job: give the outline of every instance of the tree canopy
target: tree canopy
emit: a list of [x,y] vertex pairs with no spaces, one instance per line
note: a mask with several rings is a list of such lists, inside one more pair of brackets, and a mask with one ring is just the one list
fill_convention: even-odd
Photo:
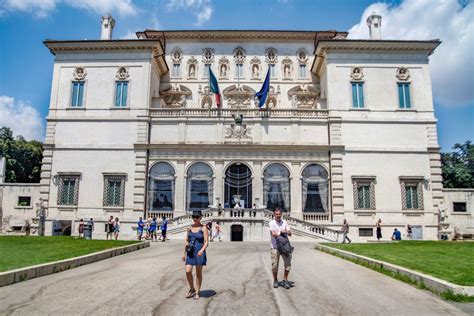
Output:
[[449,153],[441,153],[443,184],[444,188],[474,188],[474,146],[471,145],[471,141],[467,141],[463,144],[456,143],[453,148],[454,151]]
[[0,130],[0,154],[5,158],[6,162],[5,182],[20,183],[40,183],[41,163],[43,156],[43,146],[41,142],[35,140],[27,141],[21,136],[13,137],[13,133],[11,129],[7,127],[2,127]]

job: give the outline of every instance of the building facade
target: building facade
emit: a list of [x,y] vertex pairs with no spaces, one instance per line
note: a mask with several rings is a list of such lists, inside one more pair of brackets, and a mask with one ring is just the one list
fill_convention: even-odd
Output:
[[[439,45],[439,41],[380,40],[380,22],[368,19],[372,40],[348,40],[346,32],[328,31],[139,31],[135,40],[111,40],[111,28],[115,23],[110,16],[103,16],[102,40],[60,41],[46,40],[45,44],[55,57],[40,192],[43,206],[46,211],[46,234],[51,234],[58,222],[70,221],[73,235],[79,219],[95,218],[97,236],[104,237],[103,223],[111,216],[121,218],[123,234],[132,237],[137,219],[149,215],[179,217],[198,209],[216,208],[233,209],[237,207],[272,210],[279,207],[294,219],[338,230],[344,218],[351,224],[351,234],[359,241],[374,239],[374,223],[382,218],[384,238],[389,239],[394,228],[405,230],[407,223],[414,227],[414,237],[421,239],[437,239],[439,224],[439,204],[443,199],[441,170],[429,66],[429,57]],[[264,105],[260,110],[254,96],[261,88],[268,71],[270,78],[270,90]],[[219,109],[209,83],[210,69],[218,80],[222,103]],[[252,226],[252,220],[242,227]]]

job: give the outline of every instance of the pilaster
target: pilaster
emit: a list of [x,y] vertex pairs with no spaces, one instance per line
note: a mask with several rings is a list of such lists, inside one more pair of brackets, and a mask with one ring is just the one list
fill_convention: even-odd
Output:
[[174,217],[185,215],[186,211],[185,209],[186,201],[186,183],[185,164],[185,160],[178,160],[176,166],[176,170],[175,193],[175,204]]
[[300,173],[301,173],[301,163],[295,162],[291,164],[290,185],[290,190],[291,194],[290,198],[291,210],[291,216],[299,219],[303,219],[303,214],[301,201],[302,197],[302,193],[301,182],[302,181]]

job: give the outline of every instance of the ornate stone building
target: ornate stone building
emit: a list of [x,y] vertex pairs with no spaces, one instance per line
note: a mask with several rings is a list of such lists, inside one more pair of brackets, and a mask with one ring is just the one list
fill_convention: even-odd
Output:
[[[79,218],[95,218],[97,236],[104,236],[103,224],[109,216],[121,218],[123,235],[133,236],[135,224],[139,216],[155,215],[180,218],[195,209],[209,209],[232,215],[232,220],[222,215],[221,221],[228,224],[227,239],[257,240],[266,238],[265,223],[254,218],[269,216],[263,209],[282,208],[301,231],[300,236],[322,229],[334,234],[329,228],[338,229],[345,217],[351,225],[351,235],[360,240],[373,239],[373,226],[378,218],[382,218],[384,238],[389,238],[394,228],[403,229],[408,224],[413,225],[416,238],[436,239],[438,230],[438,205],[442,197],[441,172],[429,66],[429,58],[440,41],[368,40],[348,40],[346,32],[328,31],[200,31],[176,31],[144,30],[133,40],[112,40],[106,33],[102,40],[44,41],[55,58],[41,185],[41,196],[47,212],[46,231],[50,233],[58,222],[71,222],[73,235]],[[259,110],[255,101],[255,93],[260,90],[268,70],[271,76],[269,97],[263,109]],[[223,102],[222,108],[218,109],[209,88],[209,67],[218,79]],[[254,208],[254,213],[242,212],[242,219],[233,217],[236,203],[243,209]],[[379,24],[368,21],[372,36],[380,35]],[[104,16],[102,25],[113,26],[110,16]]]

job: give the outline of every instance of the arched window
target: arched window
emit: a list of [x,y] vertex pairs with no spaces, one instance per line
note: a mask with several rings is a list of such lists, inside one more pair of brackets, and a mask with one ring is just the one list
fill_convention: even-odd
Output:
[[311,164],[306,167],[303,171],[302,176],[302,200],[303,212],[315,212],[328,213],[328,174],[325,168],[320,165],[316,164]]
[[169,163],[163,162],[159,162],[152,167],[149,174],[149,181],[148,185],[149,189],[148,211],[174,211],[174,197],[175,175],[175,170]]
[[273,210],[277,208],[281,208],[284,211],[288,212],[290,209],[290,185],[289,172],[287,168],[283,165],[278,163],[273,163],[268,166],[264,171],[263,190],[263,200],[264,204],[268,209]]
[[206,208],[210,205],[213,200],[213,171],[207,164],[200,162],[194,164],[189,168],[187,173],[186,190],[187,203],[186,208],[189,213],[195,210],[201,210]]

